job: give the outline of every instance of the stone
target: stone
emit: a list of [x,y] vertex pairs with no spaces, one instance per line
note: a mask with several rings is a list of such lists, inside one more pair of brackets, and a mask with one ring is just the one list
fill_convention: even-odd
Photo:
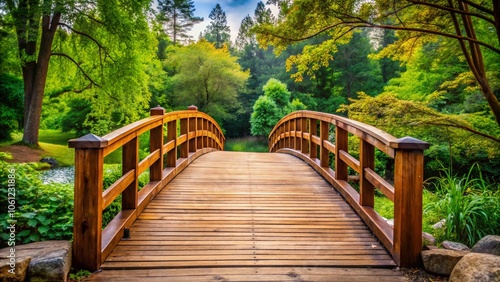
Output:
[[464,256],[458,263],[451,273],[449,281],[452,282],[473,282],[477,281],[488,282],[496,282],[500,281],[500,256],[496,256],[491,254],[477,253],[473,253],[471,252]]
[[422,250],[427,250],[438,249],[438,247],[433,245],[424,245],[422,248]]
[[0,259],[0,281],[25,281],[28,269],[30,263],[31,257],[18,258],[8,259],[4,256],[4,252],[2,252],[2,256]]
[[424,246],[427,245],[436,245],[436,239],[431,234],[424,232],[422,232],[422,242]]
[[436,223],[431,227],[435,229],[440,229],[444,228],[446,223],[446,219],[442,219],[442,220]]
[[441,244],[443,248],[451,250],[462,251],[470,251],[470,248],[462,243],[449,241],[443,241]]
[[48,157],[45,157],[41,159],[40,162],[44,163],[48,163],[52,168],[58,166],[58,163],[56,159]]
[[471,251],[471,252],[492,254],[498,256],[500,256],[500,236],[494,235],[487,235],[477,242],[473,247]]
[[[28,281],[67,281],[68,274],[71,266],[71,259],[72,251],[71,242],[67,241],[44,241],[38,242],[15,246],[17,258],[22,258],[31,257],[31,258],[26,279]],[[6,257],[7,248],[0,250],[0,257]]]
[[436,274],[449,276],[453,270],[455,266],[463,256],[468,253],[464,251],[459,251],[443,249],[435,249],[431,250],[421,251],[422,260],[424,265],[424,269],[428,272],[434,273]]

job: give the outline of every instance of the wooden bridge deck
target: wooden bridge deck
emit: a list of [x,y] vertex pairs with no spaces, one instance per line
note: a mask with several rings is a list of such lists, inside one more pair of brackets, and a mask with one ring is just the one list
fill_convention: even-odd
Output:
[[90,277],[90,281],[322,281],[408,281],[401,273],[392,269],[397,266],[383,247],[370,233],[361,220],[344,200],[311,168],[295,157],[284,154],[214,152],[204,155],[195,161],[165,187],[142,213],[131,227],[131,238],[120,242],[102,266],[103,271]]

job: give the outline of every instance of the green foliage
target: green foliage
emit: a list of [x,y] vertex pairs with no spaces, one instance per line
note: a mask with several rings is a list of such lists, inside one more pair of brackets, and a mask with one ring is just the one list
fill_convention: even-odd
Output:
[[90,100],[85,98],[78,97],[69,100],[68,105],[69,109],[63,116],[61,120],[61,127],[63,132],[67,132],[74,131],[76,136],[82,136],[90,133],[91,129],[85,122],[88,116],[92,110],[92,105]]
[[[439,163],[448,163],[456,172],[465,173],[476,161],[485,165],[485,176],[493,182],[500,180],[500,172],[493,168],[500,160],[500,142],[496,141],[500,138],[500,128],[495,127],[495,121],[478,113],[471,113],[449,114],[439,112],[430,106],[428,102],[421,102],[398,99],[393,93],[384,93],[375,97],[371,97],[361,93],[359,99],[351,100],[351,105],[342,107],[341,110],[348,112],[350,118],[370,124],[392,134],[397,137],[410,136],[429,142],[432,146],[425,151],[426,161],[426,168],[425,173],[427,177],[435,176],[440,166]],[[485,134],[477,134],[480,130]]]
[[11,132],[22,128],[23,120],[23,104],[24,106],[23,85],[22,80],[11,75],[5,74],[0,74],[0,141],[5,140],[11,140]]
[[69,277],[70,281],[83,281],[87,278],[92,274],[90,271],[86,270],[80,270],[75,273],[73,269],[72,268],[70,274],[69,272]]
[[263,91],[265,95],[275,102],[277,107],[282,110],[290,103],[291,94],[288,90],[286,84],[283,83],[276,79],[272,78],[263,86]]
[[[71,239],[73,228],[73,187],[70,185],[52,184],[42,184],[37,172],[30,165],[22,164],[10,164],[0,160],[0,180],[1,184],[0,193],[1,226],[2,230],[6,230],[9,224],[7,220],[12,219],[17,220],[16,225],[16,243],[25,243],[43,240],[52,240]],[[9,218],[8,209],[9,202],[7,201],[9,176],[15,180],[15,212],[13,218]],[[5,232],[1,234],[2,242],[6,242],[9,237],[8,233]]]
[[433,186],[436,192],[437,200],[426,205],[425,211],[432,210],[444,215],[446,220],[445,237],[450,240],[456,240],[471,246],[485,235],[490,234],[500,234],[500,191],[490,188],[486,182],[481,176],[478,178],[473,178],[472,173],[475,168],[481,173],[478,165],[473,165],[464,177],[453,176],[450,170],[443,169],[444,175],[436,180]]
[[173,88],[170,94],[173,106],[181,109],[185,109],[190,105],[196,105],[198,109],[212,116],[218,123],[223,125],[223,121],[231,118],[233,114],[237,112],[240,106],[237,98],[237,94],[244,86],[249,76],[248,72],[242,70],[235,57],[231,56],[227,48],[222,48],[218,49],[211,43],[204,41],[203,41],[183,47],[171,47],[169,50],[171,53],[166,63],[174,70],[174,74],[172,78]]
[[287,114],[293,111],[306,109],[306,107],[299,99],[295,99],[290,103],[291,94],[288,90],[286,85],[277,79],[271,78],[263,87],[264,95],[258,98],[253,107],[253,112],[250,119],[251,129],[252,135],[259,136],[267,136],[271,131],[279,120]]
[[226,151],[252,152],[268,152],[269,150],[266,138],[262,137],[244,137],[246,138],[241,138],[227,139],[224,146]]
[[257,99],[254,105],[253,110],[250,121],[251,125],[251,131],[252,135],[259,136],[267,136],[271,131],[282,116],[281,111],[276,104],[270,97],[266,96],[262,96]]

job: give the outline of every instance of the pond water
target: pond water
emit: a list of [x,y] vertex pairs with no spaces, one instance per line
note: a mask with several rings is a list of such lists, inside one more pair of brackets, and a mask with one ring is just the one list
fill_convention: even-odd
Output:
[[41,178],[44,184],[50,183],[51,182],[65,184],[73,184],[74,182],[75,173],[74,166],[70,166],[72,167],[59,167],[44,171],[41,174]]

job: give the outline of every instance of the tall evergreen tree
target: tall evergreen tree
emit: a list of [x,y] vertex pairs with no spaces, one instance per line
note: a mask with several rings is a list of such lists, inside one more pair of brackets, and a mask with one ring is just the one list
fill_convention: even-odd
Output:
[[230,29],[227,23],[226,15],[219,4],[216,4],[215,8],[211,12],[209,16],[211,20],[210,25],[208,25],[205,31],[205,38],[210,42],[214,43],[217,48],[221,48],[224,43],[229,43],[230,39]]
[[158,8],[160,12],[159,16],[159,20],[164,23],[165,32],[171,37],[174,45],[178,43],[179,40],[191,38],[188,33],[192,28],[194,24],[201,22],[204,19],[193,15],[195,10],[193,0],[158,0]]

